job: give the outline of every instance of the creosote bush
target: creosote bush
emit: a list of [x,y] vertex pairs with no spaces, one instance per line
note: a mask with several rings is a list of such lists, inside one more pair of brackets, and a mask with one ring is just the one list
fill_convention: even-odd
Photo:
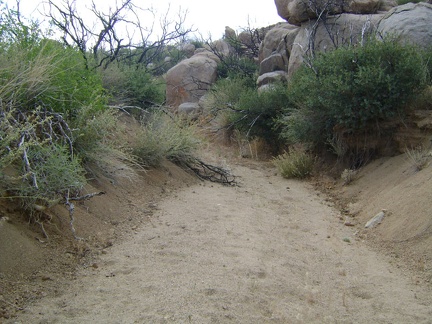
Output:
[[277,168],[281,175],[285,178],[295,178],[302,179],[308,177],[312,173],[315,162],[315,158],[311,154],[300,148],[295,148],[278,156],[273,159],[273,163]]
[[254,84],[251,84],[247,78],[232,78],[219,80],[212,89],[205,101],[205,112],[213,116],[216,125],[214,127],[216,131],[222,130],[232,135],[235,130],[240,131],[247,139],[256,138],[260,138],[272,144],[276,152],[279,141],[278,125],[276,122],[286,107],[288,101],[286,85],[282,84],[276,84],[272,87],[262,92],[258,92]]
[[339,48],[330,52],[317,54],[310,67],[303,66],[294,75],[288,87],[289,104],[279,121],[282,126],[281,136],[291,143],[310,143],[314,145],[325,145],[332,139],[340,135],[336,130],[341,131],[345,134],[357,135],[361,136],[364,132],[380,134],[382,131],[380,125],[384,122],[396,118],[402,119],[408,104],[413,98],[424,91],[428,84],[427,61],[423,52],[414,46],[400,44],[395,39],[374,40],[370,39],[363,46],[359,45]]
[[135,65],[129,66],[124,63],[111,65],[106,69],[100,71],[104,87],[104,88],[108,90],[115,104],[120,104],[126,106],[137,106],[143,108],[149,108],[157,105],[161,105],[165,100],[165,84],[161,77],[156,77],[144,68]]

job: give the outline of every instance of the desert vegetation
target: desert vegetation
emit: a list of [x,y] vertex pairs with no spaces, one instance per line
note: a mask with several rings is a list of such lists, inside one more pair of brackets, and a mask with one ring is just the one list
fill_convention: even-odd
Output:
[[[241,131],[250,138],[259,137],[265,139],[275,153],[282,151],[293,145],[300,145],[310,152],[331,152],[350,169],[356,169],[369,161],[375,154],[374,149],[364,145],[369,135],[378,138],[391,135],[397,128],[382,127],[388,122],[403,123],[407,112],[415,106],[430,109],[430,95],[431,78],[430,59],[431,51],[417,48],[413,45],[401,45],[396,39],[371,37],[363,43],[358,45],[348,44],[326,53],[317,53],[306,62],[293,76],[288,85],[284,84],[274,84],[264,91],[258,92],[255,85],[249,82],[247,78],[241,77],[219,80],[208,99],[209,111],[217,116],[218,124],[217,129],[231,132],[235,129]],[[285,153],[276,159],[277,165],[290,158],[290,153]]]
[[[1,199],[15,200],[29,213],[31,220],[38,221],[38,213],[56,204],[79,198],[82,189],[96,167],[103,172],[109,165],[117,162],[130,169],[156,167],[166,158],[179,162],[189,159],[197,142],[190,128],[181,126],[179,120],[165,115],[160,107],[164,101],[164,85],[159,77],[164,70],[182,57],[174,45],[190,31],[179,27],[184,23],[181,19],[173,29],[169,29],[171,22],[165,20],[165,30],[158,38],[150,40],[151,31],[134,44],[131,38],[125,47],[118,40],[118,29],[115,24],[126,11],[133,12],[136,8],[131,1],[127,1],[114,12],[110,13],[109,22],[98,35],[79,17],[73,2],[65,1],[60,5],[49,2],[49,15],[53,22],[54,30],[46,32],[35,22],[26,20],[18,10],[9,8],[2,3],[0,38],[0,157]],[[119,113],[132,114],[132,110],[139,111],[140,130],[133,134],[132,145],[127,145],[118,118]],[[106,15],[93,6],[92,11],[101,22],[105,22]],[[49,37],[59,29],[65,34],[60,42]],[[133,21],[133,26],[144,28]]]
[[[64,1],[59,5],[49,1],[47,15],[52,22],[53,30],[46,32],[35,22],[25,20],[18,10],[9,9],[3,4],[0,34],[1,111],[0,130],[0,169],[2,199],[15,199],[31,213],[80,195],[92,168],[106,169],[114,160],[131,169],[157,167],[166,158],[204,176],[210,165],[196,159],[194,153],[198,146],[197,133],[190,123],[174,116],[164,109],[165,91],[163,73],[185,57],[180,45],[185,42],[194,42],[200,47],[205,41],[187,40],[190,29],[183,28],[184,16],[180,14],[175,22],[164,17],[163,34],[155,35],[136,20],[124,19],[126,13],[136,17],[138,7],[129,0],[109,13],[103,13],[93,5],[91,11],[100,30],[94,28],[80,17],[72,1]],[[392,38],[379,39],[374,36],[356,45],[347,43],[327,53],[313,53],[293,76],[289,83],[275,83],[260,92],[256,86],[257,66],[254,61],[262,35],[259,30],[248,29],[251,39],[249,47],[239,43],[236,38],[225,39],[234,50],[227,58],[208,42],[206,46],[219,57],[218,80],[204,100],[204,119],[215,133],[223,133],[225,138],[250,142],[264,142],[271,155],[276,156],[273,161],[283,176],[303,178],[311,174],[317,153],[330,151],[353,172],[375,153],[361,143],[365,134],[378,137],[395,130],[381,127],[383,123],[393,120],[403,121],[407,111],[412,105],[429,107],[431,88],[431,51],[400,44]],[[127,145],[118,120],[119,113],[132,114],[139,120],[140,128]],[[124,42],[119,35],[122,24],[129,24],[140,31],[140,38],[128,36]],[[63,36],[58,41],[49,36],[60,30]],[[227,179],[223,169],[213,169]]]

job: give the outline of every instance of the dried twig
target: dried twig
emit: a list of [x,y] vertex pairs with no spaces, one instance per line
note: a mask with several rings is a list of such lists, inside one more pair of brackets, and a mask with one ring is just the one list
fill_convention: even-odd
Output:
[[40,222],[39,220],[34,221],[40,226],[42,231],[45,238],[49,240],[49,237],[45,230],[43,223],[44,222]]
[[83,238],[81,238],[76,235],[76,231],[74,227],[74,208],[75,208],[74,204],[70,202],[69,193],[69,189],[65,198],[65,204],[69,212],[70,220],[70,225],[73,236],[75,240],[83,240]]
[[220,167],[208,164],[197,158],[192,158],[187,160],[181,161],[173,161],[177,164],[183,168],[190,171],[195,175],[202,180],[206,180],[227,185],[235,186],[237,183],[234,175],[232,175],[230,171]]
[[105,194],[105,192],[101,191],[102,192],[98,192],[87,194],[83,196],[77,197],[73,197],[69,198],[69,201],[77,201],[88,200],[96,196],[99,196]]

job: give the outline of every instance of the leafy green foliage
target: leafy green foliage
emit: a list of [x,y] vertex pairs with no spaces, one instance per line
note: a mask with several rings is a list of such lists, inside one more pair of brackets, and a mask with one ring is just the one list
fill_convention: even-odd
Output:
[[44,40],[34,40],[34,44],[27,44],[24,49],[19,42],[0,48],[0,85],[4,96],[2,100],[13,101],[15,106],[21,109],[30,110],[40,107],[52,111],[67,114],[73,117],[81,106],[90,104],[98,110],[103,109],[106,102],[100,78],[97,74],[87,69],[80,54],[73,49],[64,47],[56,41],[43,39]]
[[122,64],[123,65],[111,65],[106,69],[101,71],[104,87],[110,92],[112,99],[116,104],[120,103],[124,105],[139,106],[137,107],[146,108],[162,104],[165,99],[165,84],[162,79],[152,75],[144,68]]
[[[26,209],[33,211],[36,204],[46,206],[59,201],[69,194],[76,195],[86,182],[84,169],[80,157],[87,158],[78,139],[85,138],[93,140],[94,136],[89,131],[92,125],[92,118],[104,111],[106,99],[99,76],[86,68],[83,58],[78,52],[71,48],[66,48],[56,41],[43,38],[36,24],[31,23],[27,26],[23,18],[18,19],[18,13],[7,9],[1,17],[3,23],[0,30],[0,169],[2,196],[17,197]],[[101,143],[100,136],[94,139]]]
[[231,113],[230,119],[235,127],[249,136],[262,138],[273,145],[277,151],[277,143],[279,136],[275,122],[283,111],[289,101],[285,84],[275,84],[270,88],[260,92],[254,89],[250,89],[242,94]]
[[22,123],[17,122],[15,112],[1,109],[0,134],[0,175],[2,179],[1,188],[10,196],[19,198],[24,207],[31,210],[36,202],[47,204],[61,197],[68,192],[75,193],[83,187],[86,181],[81,163],[77,156],[71,154],[70,147],[60,141],[54,141],[55,133],[50,134],[46,133],[45,138],[38,135],[40,131],[46,130],[50,125],[54,128],[59,126],[52,117],[42,118],[35,114],[31,115]]
[[67,147],[53,144],[54,145],[35,145],[28,148],[28,158],[31,169],[28,173],[23,176],[24,181],[20,181],[20,185],[17,191],[27,206],[31,208],[33,203],[39,200],[46,201],[54,201],[69,192],[73,195],[80,191],[86,183],[85,172],[77,157],[71,157]]
[[236,105],[244,93],[249,91],[255,89],[255,84],[250,82],[249,78],[227,78],[225,79],[219,79],[208,94],[206,95],[204,105],[206,111],[210,113],[215,115],[221,112],[228,111]]
[[399,5],[403,5],[409,3],[413,3],[428,2],[425,0],[397,0],[397,4]]
[[395,41],[389,40],[380,41],[371,40],[363,46],[349,47],[343,47],[330,52],[317,55],[316,59],[312,62],[313,68],[302,67],[294,76],[289,87],[288,93],[291,103],[290,108],[286,111],[281,123],[285,125],[282,135],[292,141],[299,141],[316,143],[325,143],[328,138],[332,138],[335,126],[341,127],[350,132],[359,132],[369,129],[372,124],[378,127],[381,122],[397,116],[403,116],[406,105],[412,98],[426,87],[427,83],[425,64],[418,49],[412,46],[404,46]]
[[252,81],[255,81],[258,68],[257,64],[251,59],[245,57],[241,57],[234,55],[221,59],[223,60],[218,64],[217,71],[219,78],[248,78]]
[[136,105],[142,107],[146,107],[163,104],[165,97],[165,83],[160,79],[154,77],[141,69],[135,69],[127,73],[127,80],[125,89],[128,93],[128,95],[131,99],[131,104]]
[[15,10],[9,9],[7,5],[4,1],[0,1],[0,46],[5,49],[13,44],[19,44],[20,47],[24,49],[38,42],[41,38],[41,33],[39,29],[38,23],[33,21],[27,21],[24,17],[20,16],[18,20],[19,13]]
[[248,78],[229,78],[218,81],[205,101],[205,110],[215,116],[218,124],[217,129],[238,130],[250,137],[259,137],[272,144],[276,151],[279,137],[277,126],[275,122],[287,106],[288,98],[285,84],[276,84],[262,92],[257,91],[255,84],[251,85]]

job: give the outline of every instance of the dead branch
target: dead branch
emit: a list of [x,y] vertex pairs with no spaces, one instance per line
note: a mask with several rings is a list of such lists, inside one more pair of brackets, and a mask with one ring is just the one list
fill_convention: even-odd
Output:
[[106,193],[102,191],[100,192],[96,192],[84,195],[84,196],[77,197],[73,197],[69,198],[69,201],[79,201],[88,200],[96,196],[100,196],[105,194]]
[[144,12],[150,13],[155,18],[155,14],[152,8],[144,9],[135,4],[135,0],[123,0],[116,4],[114,9],[110,8],[108,12],[104,12],[97,8],[94,0],[89,9],[93,19],[85,20],[77,10],[75,0],[64,0],[58,1],[48,0],[49,9],[46,15],[63,34],[63,42],[68,46],[73,46],[78,48],[88,64],[89,60],[88,55],[92,55],[95,63],[92,68],[106,68],[114,61],[126,61],[145,66],[161,56],[168,44],[177,42],[185,38],[193,29],[184,27],[186,13],[179,13],[176,22],[172,21],[168,18],[169,8],[160,21],[160,31],[158,36],[154,27],[155,19],[150,22],[150,28],[142,25],[141,20]]
[[70,201],[79,201],[88,200],[96,196],[99,196],[105,194],[105,192],[98,192],[87,194],[83,196],[77,197],[70,197],[70,194],[69,189],[68,191],[64,198],[65,200],[65,205],[69,212],[70,222],[70,226],[72,234],[75,240],[84,240],[83,238],[79,237],[76,235],[76,231],[74,225],[74,215],[75,205]]
[[222,184],[227,185],[233,186],[237,185],[236,179],[234,175],[232,175],[230,171],[218,166],[211,165],[197,158],[192,158],[185,160],[178,160],[172,161],[184,169],[191,172],[195,175],[200,179]]
[[65,205],[69,212],[70,221],[70,225],[71,231],[75,240],[83,240],[83,238],[79,237],[76,235],[76,231],[74,227],[74,211],[75,207],[73,203],[70,202],[69,193],[69,189],[67,193],[65,196]]

